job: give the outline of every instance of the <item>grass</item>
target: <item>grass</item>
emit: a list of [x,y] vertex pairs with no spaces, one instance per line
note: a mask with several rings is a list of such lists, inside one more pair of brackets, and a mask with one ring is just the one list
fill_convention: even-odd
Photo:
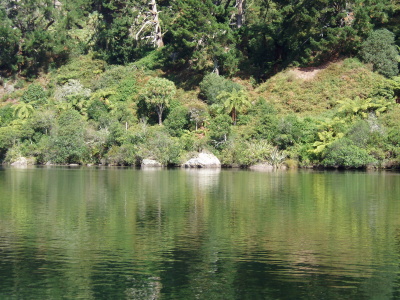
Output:
[[366,97],[381,83],[386,79],[382,76],[371,71],[372,69],[355,59],[345,59],[345,60],[333,63],[323,68],[313,78],[305,79],[297,75],[301,73],[301,68],[297,73],[290,69],[277,74],[264,83],[259,86],[255,91],[258,95],[263,97],[275,105],[279,112],[283,114],[294,113],[302,115],[311,115],[319,114],[334,107],[339,100],[343,100],[347,98],[362,97]]

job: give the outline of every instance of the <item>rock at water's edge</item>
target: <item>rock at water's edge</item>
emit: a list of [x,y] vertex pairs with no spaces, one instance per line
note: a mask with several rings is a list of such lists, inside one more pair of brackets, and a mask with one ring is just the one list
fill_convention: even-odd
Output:
[[159,162],[155,160],[151,159],[143,159],[142,163],[141,164],[142,167],[163,167],[163,165]]
[[23,157],[19,157],[18,159],[10,164],[12,166],[22,167],[30,165],[33,165],[35,163],[34,159],[30,158]]
[[221,163],[218,158],[214,155],[210,153],[206,153],[202,152],[203,153],[199,153],[196,157],[190,159],[182,165],[186,168],[219,168],[221,167]]

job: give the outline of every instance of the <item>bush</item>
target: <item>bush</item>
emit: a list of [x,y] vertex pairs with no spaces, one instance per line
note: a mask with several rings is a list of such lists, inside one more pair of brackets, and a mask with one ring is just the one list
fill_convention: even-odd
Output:
[[210,139],[214,144],[217,147],[226,142],[229,135],[231,131],[231,118],[227,115],[218,115],[217,117],[213,118],[210,122],[208,126]]
[[92,101],[88,107],[87,110],[88,117],[96,121],[99,121],[102,116],[107,114],[108,113],[108,109],[107,105],[103,102],[97,99]]
[[84,88],[84,87],[79,80],[71,79],[69,81],[62,86],[59,87],[58,86],[54,96],[56,100],[60,102],[65,101],[70,102],[74,99],[77,98],[82,99],[86,99],[90,97],[91,91],[90,89]]
[[184,106],[178,106],[170,111],[167,118],[164,123],[164,124],[168,130],[171,136],[179,137],[184,133],[185,129],[188,129],[189,121],[189,114],[188,109]]
[[207,99],[207,103],[210,105],[215,103],[219,103],[217,96],[223,91],[231,93],[234,90],[242,90],[243,88],[242,86],[214,73],[210,73],[204,77],[200,85],[201,95]]
[[326,154],[322,162],[323,165],[327,167],[334,167],[357,168],[363,167],[375,161],[368,153],[365,149],[360,148],[353,144],[350,140],[346,138],[342,138],[329,145],[325,151]]
[[56,80],[57,84],[62,85],[66,83],[72,79],[80,81],[85,88],[90,87],[93,80],[96,76],[104,71],[105,67],[105,61],[93,59],[90,55],[86,55],[75,58],[69,63],[63,66],[57,70],[58,76],[57,74]]
[[135,68],[130,67],[120,66],[112,66],[108,69],[97,78],[92,84],[92,89],[95,90],[112,88],[118,86],[120,82],[131,77],[133,72],[137,72]]
[[145,56],[134,63],[132,64],[139,69],[143,69],[152,70],[162,67],[165,62],[164,61],[164,56],[163,52],[158,50],[155,50],[150,52]]
[[136,84],[136,80],[133,78],[128,78],[123,80],[118,84],[118,85],[116,89],[115,94],[110,97],[110,100],[115,101],[132,101],[138,92]]
[[181,157],[181,146],[178,139],[170,136],[163,127],[156,126],[154,127],[150,127],[147,133],[143,144],[140,144],[138,153],[141,160],[143,159],[150,158],[154,159],[166,166],[169,165],[179,164]]
[[252,141],[243,143],[236,149],[236,163],[242,165],[246,165],[246,166],[255,164],[261,162],[265,162],[270,161],[271,155],[273,148],[269,142],[265,140],[260,140],[256,141]]
[[124,144],[120,146],[118,146],[114,145],[108,152],[107,157],[107,163],[113,165],[133,165],[137,163],[137,150],[134,144]]
[[67,110],[62,113],[59,118],[56,126],[52,130],[49,145],[48,159],[54,163],[82,163],[87,153],[87,149],[84,138],[85,128],[85,124],[80,114],[74,110]]
[[47,97],[46,93],[42,87],[40,85],[36,84],[30,84],[28,88],[23,94],[21,98],[22,102],[31,104],[35,107],[38,107],[43,105],[47,103]]
[[374,67],[374,70],[388,77],[396,76],[399,72],[398,67],[398,57],[399,53],[395,44],[395,35],[391,32],[386,29],[380,29],[372,32],[365,42],[361,45],[360,55],[363,60],[368,63],[372,63]]
[[0,107],[0,126],[4,126],[8,124],[15,119],[14,112],[14,110],[11,104],[8,104],[8,105]]

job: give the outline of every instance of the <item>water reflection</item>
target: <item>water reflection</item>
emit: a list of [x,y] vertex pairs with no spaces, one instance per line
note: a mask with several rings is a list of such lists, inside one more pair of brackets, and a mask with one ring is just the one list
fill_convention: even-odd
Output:
[[46,168],[44,169],[0,169],[0,188],[2,195],[0,202],[0,298],[9,298],[154,299],[353,299],[394,298],[399,295],[399,208],[400,176],[394,173],[312,172],[276,172],[266,173],[210,169],[156,170],[150,172],[126,168]]
[[217,186],[219,183],[219,181],[221,170],[220,168],[201,168],[197,169],[189,168],[184,169],[184,170],[187,175],[187,180],[192,180],[193,183],[197,185],[205,192],[205,189],[209,188],[213,186]]

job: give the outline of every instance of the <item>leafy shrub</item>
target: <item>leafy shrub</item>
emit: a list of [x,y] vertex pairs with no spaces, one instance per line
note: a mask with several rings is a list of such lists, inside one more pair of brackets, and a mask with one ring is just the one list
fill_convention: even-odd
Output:
[[365,149],[360,148],[353,144],[348,138],[343,138],[336,141],[327,147],[325,151],[325,156],[322,162],[323,165],[327,167],[334,167],[357,168],[363,167],[375,161],[368,153]]
[[213,145],[218,146],[222,144],[227,141],[227,139],[231,131],[231,118],[227,115],[218,115],[217,117],[213,118],[210,122],[208,126],[210,139],[215,144]]
[[356,146],[361,148],[365,148],[367,144],[370,134],[370,128],[367,122],[363,120],[361,120],[357,122],[348,130],[346,137]]
[[172,137],[173,136],[179,137],[183,134],[184,130],[188,128],[189,122],[189,114],[188,109],[184,106],[178,106],[170,111],[170,112],[164,123],[164,124],[168,130]]
[[46,93],[42,87],[40,85],[36,84],[30,84],[28,88],[23,94],[21,98],[22,102],[31,104],[35,107],[38,107],[43,105],[47,103],[47,97]]
[[181,135],[179,139],[179,143],[185,151],[190,152],[200,152],[205,149],[208,140],[207,138],[202,131],[192,132],[188,131],[184,131],[182,135]]
[[167,165],[180,164],[181,153],[182,149],[178,139],[170,136],[166,131],[165,128],[156,126],[157,127],[150,127],[146,134],[146,138],[143,144],[138,145],[139,147],[138,154],[141,159],[150,158],[154,159],[158,161],[162,164],[166,166]]
[[2,21],[0,25],[0,49],[2,49],[0,52],[0,69],[17,70],[18,65],[17,64],[18,60],[18,56],[16,54],[18,51],[18,46],[20,39],[20,31],[12,28],[11,24],[7,24],[5,20],[7,20],[4,12],[4,16],[2,11],[0,11],[0,17]]
[[120,82],[126,79],[128,79],[132,77],[133,72],[137,72],[136,68],[130,67],[132,66],[125,67],[127,66],[110,66],[110,67],[106,69],[106,71],[99,76],[96,80],[92,82],[92,89],[95,90],[110,88],[112,88],[118,86]]
[[0,126],[4,126],[8,124],[13,120],[14,120],[14,109],[13,109],[11,104],[8,104],[8,105],[0,107]]
[[92,82],[94,78],[103,72],[105,68],[105,62],[101,60],[94,59],[89,55],[82,56],[73,59],[67,64],[58,69],[56,79],[57,84],[62,85],[66,83],[72,79],[80,81],[85,88],[90,87]]
[[107,163],[113,165],[133,165],[137,163],[137,148],[135,145],[131,144],[124,144],[120,146],[113,145],[107,154]]
[[132,101],[134,97],[137,93],[138,92],[136,84],[136,80],[133,78],[128,78],[123,80],[118,84],[118,85],[115,91],[115,94],[110,97],[110,100],[117,101]]
[[90,89],[84,88],[84,87],[79,80],[71,79],[66,83],[62,86],[58,87],[56,91],[54,96],[57,101],[70,101],[74,98],[87,98],[89,97],[91,93]]
[[88,107],[87,110],[88,117],[96,121],[100,121],[99,120],[103,115],[107,114],[108,110],[107,105],[103,102],[97,99],[96,99],[92,101]]
[[62,113],[57,121],[57,125],[52,130],[49,145],[48,159],[54,163],[79,163],[83,161],[87,152],[87,149],[84,138],[85,128],[85,124],[82,118],[78,112],[74,110],[67,110]]
[[230,80],[226,79],[225,78],[214,73],[210,73],[204,77],[200,85],[201,95],[207,99],[207,103],[210,104],[219,103],[217,97],[222,91],[231,93],[234,89],[238,91],[244,88],[239,84],[235,83]]
[[163,52],[158,50],[155,50],[150,52],[145,56],[134,63],[132,64],[139,69],[143,69],[152,70],[159,68],[164,65],[164,56]]
[[295,115],[288,115],[279,121],[276,126],[276,132],[273,141],[277,144],[280,149],[286,149],[298,143],[309,143],[315,140],[317,133],[317,124],[313,119],[307,118],[303,120],[299,118]]
[[395,44],[395,35],[391,32],[386,29],[381,29],[372,32],[367,39],[361,46],[360,55],[363,60],[368,63],[372,63],[374,67],[374,70],[388,77],[396,76],[399,72],[398,67],[398,52],[397,48]]
[[271,157],[271,153],[273,152],[273,146],[266,140],[260,140],[256,141],[251,141],[242,143],[237,149],[236,158],[236,163],[242,165],[246,165],[246,166],[255,164],[261,162],[265,162],[270,161]]

